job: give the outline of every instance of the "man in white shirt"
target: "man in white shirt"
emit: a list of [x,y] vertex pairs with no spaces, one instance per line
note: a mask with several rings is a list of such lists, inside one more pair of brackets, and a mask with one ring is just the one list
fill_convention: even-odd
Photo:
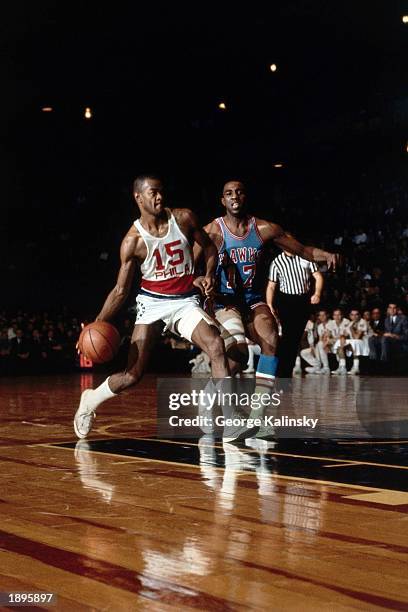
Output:
[[344,338],[350,321],[343,316],[343,312],[340,308],[333,310],[333,319],[329,321],[328,328],[330,335],[328,346],[328,352],[334,353],[338,360],[339,364],[338,369],[331,373],[342,374],[346,374],[346,364],[344,352],[341,339]]
[[305,348],[300,351],[296,359],[296,363],[293,372],[294,375],[302,375],[301,362],[301,357],[308,363],[310,367],[315,367],[320,370],[321,366],[316,358],[315,345],[318,339],[317,332],[317,322],[314,315],[311,314],[304,330],[304,336],[308,344],[308,348]]
[[368,356],[369,352],[368,348],[369,326],[366,320],[361,318],[361,314],[356,308],[350,311],[350,320],[348,324],[344,326],[343,331],[333,348],[337,349],[339,356],[339,365],[338,369],[331,373],[336,374],[346,374],[346,365],[345,358],[346,354],[353,355],[353,365],[348,374],[355,375],[359,375],[359,356]]
[[310,342],[314,339],[308,336],[309,348],[305,349],[301,351],[301,357],[310,365],[306,368],[306,372],[310,374],[330,374],[327,353],[329,349],[330,334],[329,325],[330,321],[326,310],[322,310],[318,312],[317,323],[317,332],[318,340],[315,346]]
[[332,338],[334,342],[340,338],[340,336],[344,335],[345,331],[350,324],[350,320],[344,317],[343,312],[340,308],[333,310],[333,319],[329,321],[328,326]]

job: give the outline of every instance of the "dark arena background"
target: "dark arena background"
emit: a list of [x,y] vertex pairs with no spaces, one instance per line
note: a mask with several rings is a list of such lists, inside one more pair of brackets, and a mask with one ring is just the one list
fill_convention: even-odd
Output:
[[[321,0],[239,3],[80,3],[23,1],[3,6],[1,23],[0,172],[2,189],[0,235],[0,466],[0,607],[67,610],[331,610],[408,610],[408,484],[407,378],[408,372],[408,1],[386,0],[333,3]],[[117,279],[121,240],[140,213],[133,196],[133,179],[147,172],[162,177],[167,207],[192,209],[203,226],[226,212],[220,201],[225,181],[243,181],[251,214],[280,225],[302,242],[342,256],[335,272],[320,264],[324,284],[319,303],[310,305],[309,335],[304,333],[292,379],[274,380],[288,416],[318,418],[315,432],[290,431],[290,425],[274,423],[273,435],[230,443],[215,433],[196,429],[173,436],[164,426],[160,390],[205,380],[210,376],[208,361],[194,345],[169,332],[159,338],[143,379],[99,408],[90,436],[78,442],[72,424],[83,390],[97,388],[107,376],[126,367],[141,273],[137,272],[128,299],[113,322],[122,336],[115,359],[98,366],[76,352],[81,326],[94,320]],[[366,325],[359,354],[352,343],[340,354],[319,331],[338,309]],[[256,389],[256,358],[235,383]],[[272,243],[262,263],[263,290],[268,280],[268,266],[282,251]],[[329,365],[314,361],[322,341]],[[388,333],[393,336],[392,351],[380,353]],[[347,374],[339,375],[343,357]]]

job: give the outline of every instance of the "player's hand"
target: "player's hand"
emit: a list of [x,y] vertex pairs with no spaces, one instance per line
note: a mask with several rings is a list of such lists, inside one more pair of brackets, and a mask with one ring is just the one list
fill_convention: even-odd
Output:
[[331,268],[334,272],[341,264],[341,256],[337,253],[326,253],[326,263],[329,271]]
[[193,285],[199,288],[203,295],[207,297],[211,296],[214,291],[214,278],[211,276],[200,276],[193,280]]
[[203,283],[203,281],[205,277],[203,276],[197,276],[193,281],[193,286],[197,287],[201,292],[204,296],[205,295],[205,291]]
[[215,287],[215,280],[213,276],[211,275],[206,275],[204,278],[203,283],[205,291],[205,294],[207,297],[212,295],[214,293]]
[[320,302],[320,296],[317,294],[313,294],[310,300],[311,304],[319,304]]
[[231,263],[226,266],[226,274],[228,281],[229,285],[232,289],[236,289],[237,288],[236,279],[236,268],[235,264]]

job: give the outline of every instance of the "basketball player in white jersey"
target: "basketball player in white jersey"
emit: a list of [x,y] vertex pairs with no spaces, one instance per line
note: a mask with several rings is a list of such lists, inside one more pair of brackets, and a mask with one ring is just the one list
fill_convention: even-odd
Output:
[[[82,393],[80,405],[75,415],[74,424],[75,433],[80,438],[85,438],[91,429],[97,406],[138,382],[142,376],[154,345],[162,333],[163,327],[191,341],[210,356],[213,378],[223,378],[229,375],[224,345],[215,322],[201,307],[196,287],[200,286],[207,293],[212,290],[217,260],[217,250],[190,209],[168,209],[164,207],[163,187],[161,181],[153,176],[145,175],[137,178],[134,183],[134,196],[141,213],[140,218],[131,226],[122,243],[120,252],[121,264],[116,284],[108,296],[96,320],[109,321],[113,319],[124,303],[129,293],[136,268],[139,267],[142,275],[141,287],[137,299],[137,314],[129,351],[127,367],[124,371],[111,375],[96,390],[88,389]],[[193,245],[196,241],[204,251],[206,268],[204,277],[194,280]],[[230,438],[235,439],[235,433]]]

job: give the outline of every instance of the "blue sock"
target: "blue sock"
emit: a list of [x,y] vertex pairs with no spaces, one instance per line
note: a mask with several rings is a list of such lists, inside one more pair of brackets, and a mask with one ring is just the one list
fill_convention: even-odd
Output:
[[261,354],[258,363],[256,373],[256,377],[272,380],[274,379],[277,371],[278,363],[278,359],[276,356],[272,356]]

